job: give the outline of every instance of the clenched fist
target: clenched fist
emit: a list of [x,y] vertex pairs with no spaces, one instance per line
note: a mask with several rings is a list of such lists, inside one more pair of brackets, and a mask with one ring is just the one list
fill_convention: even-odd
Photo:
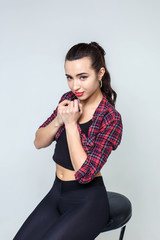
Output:
[[74,99],[73,101],[67,100],[65,100],[58,104],[58,106],[57,119],[60,125],[66,124],[64,125],[71,124],[76,124],[82,113],[82,105],[83,104],[79,103],[78,99]]

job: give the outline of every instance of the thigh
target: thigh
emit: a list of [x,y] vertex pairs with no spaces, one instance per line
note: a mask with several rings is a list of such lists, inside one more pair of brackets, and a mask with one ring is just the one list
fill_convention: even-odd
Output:
[[57,206],[58,199],[55,194],[54,188],[52,186],[52,188],[48,193],[41,201],[33,211],[28,217],[23,224],[15,236],[13,240],[39,240],[45,232],[49,229],[51,225],[53,226],[56,222],[57,220],[60,216]]
[[63,198],[59,203],[59,208],[62,214],[55,224],[50,227],[50,228],[44,235],[40,240],[62,240],[66,239],[75,240],[92,240],[96,238],[99,234],[106,223],[107,223],[109,215],[109,211],[108,200],[104,190],[104,188],[100,188],[92,194],[90,196],[94,197],[96,193],[96,198],[85,197],[87,198],[77,198],[77,194],[75,199],[73,193],[73,198],[69,197],[70,198]]

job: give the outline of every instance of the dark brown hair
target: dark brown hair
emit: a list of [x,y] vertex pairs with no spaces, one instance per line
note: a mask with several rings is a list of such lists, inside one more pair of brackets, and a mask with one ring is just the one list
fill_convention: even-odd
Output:
[[66,55],[65,60],[65,61],[68,60],[70,61],[78,59],[85,57],[90,57],[92,62],[92,67],[98,75],[98,73],[101,67],[103,67],[105,68],[105,72],[102,78],[102,86],[101,91],[103,91],[105,93],[108,100],[111,104],[111,105],[115,107],[116,97],[117,99],[117,94],[111,87],[111,78],[106,66],[104,55],[106,54],[103,48],[96,42],[92,42],[88,44],[86,43],[81,43],[77,44],[70,48],[70,49]]

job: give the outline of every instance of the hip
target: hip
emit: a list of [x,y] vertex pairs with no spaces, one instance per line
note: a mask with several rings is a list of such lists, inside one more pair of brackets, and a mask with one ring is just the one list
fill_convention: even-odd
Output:
[[59,179],[55,171],[55,178],[53,186],[54,192],[54,196],[56,196],[60,199],[67,199],[70,201],[80,201],[87,200],[97,201],[108,202],[108,199],[107,190],[103,180],[103,178],[102,176],[98,176],[93,179],[93,180],[86,184],[81,184],[76,180],[70,180],[64,181],[60,179],[60,177]]

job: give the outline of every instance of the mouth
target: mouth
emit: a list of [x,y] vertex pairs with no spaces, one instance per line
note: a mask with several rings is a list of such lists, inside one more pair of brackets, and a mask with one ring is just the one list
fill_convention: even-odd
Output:
[[75,95],[78,96],[82,96],[84,92],[75,92]]

